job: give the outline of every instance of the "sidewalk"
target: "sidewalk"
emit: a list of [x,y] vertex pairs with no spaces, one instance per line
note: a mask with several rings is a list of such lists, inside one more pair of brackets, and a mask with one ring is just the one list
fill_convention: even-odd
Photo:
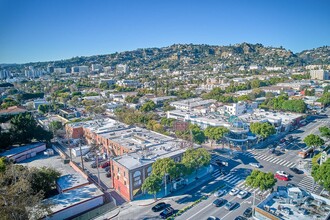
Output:
[[[209,166],[209,167],[203,169],[198,172],[198,174],[205,174],[203,175],[198,175],[198,178],[199,179],[195,180],[195,174],[190,175],[187,179],[188,179],[188,184],[184,187],[172,192],[171,192],[165,196],[164,187],[162,189],[157,195],[157,200],[154,200],[154,199],[153,195],[142,195],[138,198],[135,200],[128,203],[124,204],[113,210],[95,218],[97,220],[101,220],[110,219],[114,218],[119,215],[121,211],[127,209],[131,207],[135,207],[140,206],[140,207],[147,206],[151,205],[160,201],[167,198],[170,199],[173,197],[183,196],[188,192],[199,186],[212,179],[213,178],[211,174],[214,170],[213,166]],[[171,189],[170,188],[169,183],[167,189]]]

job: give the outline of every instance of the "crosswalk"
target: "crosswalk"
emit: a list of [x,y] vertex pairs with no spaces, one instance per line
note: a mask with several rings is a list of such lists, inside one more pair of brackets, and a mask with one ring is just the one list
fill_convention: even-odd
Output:
[[255,193],[257,195],[261,195],[265,197],[269,195],[270,193],[270,191],[263,191],[258,188],[253,188],[245,184],[245,177],[241,175],[238,175],[234,172],[232,172],[226,175],[222,175],[220,171],[221,170],[216,170],[212,175],[218,179],[216,180],[221,180],[231,187],[235,187],[241,189],[239,190],[244,190],[250,192],[251,194]]
[[257,152],[252,151],[250,152],[239,152],[245,156],[270,162],[271,163],[277,164],[283,166],[290,168],[292,168],[296,166],[296,163],[282,159],[276,157],[271,155],[257,153]]
[[314,181],[312,177],[306,176],[298,183],[298,187],[302,188],[311,193],[313,192],[317,192],[320,188],[321,187],[317,184],[315,183],[314,185]]

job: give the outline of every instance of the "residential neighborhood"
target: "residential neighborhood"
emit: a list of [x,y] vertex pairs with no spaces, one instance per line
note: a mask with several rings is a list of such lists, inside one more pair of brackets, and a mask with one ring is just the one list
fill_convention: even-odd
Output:
[[156,220],[330,220],[330,40],[329,15],[330,1],[241,1],[87,1],[76,0],[36,1],[3,0],[0,6],[0,220]]

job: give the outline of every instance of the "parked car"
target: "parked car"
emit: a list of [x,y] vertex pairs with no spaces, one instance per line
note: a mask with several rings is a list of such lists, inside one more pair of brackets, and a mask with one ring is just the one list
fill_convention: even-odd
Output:
[[241,190],[237,195],[237,197],[242,199],[246,197],[248,194],[248,192],[244,190]]
[[167,204],[163,202],[161,202],[152,207],[152,211],[155,212],[161,211],[162,210],[166,208]]
[[110,171],[106,173],[106,177],[110,178],[111,176],[111,172]]
[[261,165],[258,163],[249,163],[250,166],[257,168],[261,168]]
[[91,168],[97,168],[97,166],[96,162],[92,162],[94,163],[91,163],[90,167],[91,165]]
[[248,219],[242,216],[239,216],[234,219],[235,220],[246,220]]
[[225,210],[226,209],[229,211],[233,209],[235,207],[237,207],[235,206],[239,203],[235,202],[227,202],[225,206]]
[[289,177],[289,176],[286,172],[282,171],[276,171],[276,174],[278,174],[282,176]]
[[214,193],[215,198],[216,197],[220,197],[227,193],[227,191],[225,190],[218,190],[218,191]]
[[165,209],[160,213],[160,217],[163,219],[165,219],[169,217],[174,214],[174,209],[171,207],[169,207]]
[[102,163],[100,166],[101,168],[105,168],[110,166],[110,162],[109,161]]
[[238,188],[234,188],[228,193],[233,196],[234,196],[239,193],[240,190]]
[[107,173],[110,169],[110,166],[109,166],[104,169]]
[[209,220],[219,220],[219,218],[212,216],[210,216],[206,219]]
[[243,216],[247,218],[251,217],[252,215],[252,209],[253,208],[249,207],[243,212]]
[[213,205],[217,207],[218,207],[222,206],[225,202],[225,200],[221,198],[214,200]]
[[288,177],[280,175],[276,173],[275,176],[275,178],[283,181],[288,181],[289,180]]
[[246,220],[248,219],[242,216],[239,216],[234,219],[235,220]]
[[277,156],[281,155],[282,153],[280,151],[276,150],[275,149],[273,153]]
[[290,168],[290,170],[297,174],[301,174],[304,172],[298,169],[299,168],[293,167],[295,168]]

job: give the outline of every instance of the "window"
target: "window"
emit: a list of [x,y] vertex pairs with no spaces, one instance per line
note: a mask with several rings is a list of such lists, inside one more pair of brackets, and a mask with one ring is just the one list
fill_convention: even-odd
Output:
[[124,185],[126,186],[126,181],[124,181]]
[[124,170],[124,177],[126,177],[126,172]]
[[135,173],[134,171],[133,178],[133,186],[135,187],[140,186],[142,182],[141,179],[141,173],[140,171],[136,171]]
[[150,167],[152,166],[148,167],[147,172],[147,176],[150,176],[152,171],[152,167]]

